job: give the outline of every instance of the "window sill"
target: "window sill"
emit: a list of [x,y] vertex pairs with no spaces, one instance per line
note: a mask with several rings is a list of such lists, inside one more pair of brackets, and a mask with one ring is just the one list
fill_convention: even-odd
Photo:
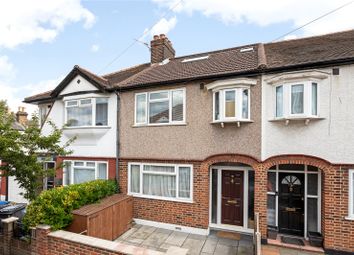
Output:
[[344,217],[344,219],[350,221],[354,221],[354,216],[346,216],[348,217]]
[[76,127],[65,127],[64,130],[69,130],[84,129],[109,129],[112,127],[108,126],[80,126]]
[[269,122],[285,122],[285,125],[287,125],[292,121],[304,121],[305,123],[305,125],[307,125],[312,121],[323,120],[324,118],[316,116],[288,116],[290,117],[285,117],[269,119]]
[[153,127],[170,126],[185,126],[188,124],[184,122],[182,123],[166,123],[150,124],[135,124],[131,126],[135,128],[144,127]]
[[220,124],[222,128],[223,126],[224,128],[224,125],[228,123],[232,124],[233,123],[237,125],[237,127],[240,127],[241,125],[241,123],[252,123],[255,121],[251,120],[219,120],[211,122],[211,124]]
[[72,137],[76,137],[86,139],[97,139],[101,137],[107,133],[111,128],[112,127],[106,126],[92,126],[90,127],[65,127],[63,130],[63,134],[68,137],[70,138]]
[[137,198],[151,199],[158,200],[174,202],[187,203],[193,204],[193,200],[187,200],[175,198],[171,198],[155,196],[144,195],[132,193],[129,193],[127,194]]

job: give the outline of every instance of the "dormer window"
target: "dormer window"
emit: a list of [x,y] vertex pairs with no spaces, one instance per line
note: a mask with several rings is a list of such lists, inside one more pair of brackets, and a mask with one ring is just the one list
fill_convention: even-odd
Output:
[[108,98],[84,98],[86,99],[70,100],[65,102],[65,123],[70,127],[81,127],[104,126],[108,126]]
[[305,82],[286,83],[279,85],[275,87],[275,118],[295,118],[318,117],[318,86],[317,82],[309,81],[303,81]]
[[217,122],[242,121],[251,119],[249,115],[250,109],[250,102],[249,98],[250,92],[250,88],[238,87],[236,88],[230,88],[218,90],[213,93],[214,112],[213,117],[214,115],[213,121]]

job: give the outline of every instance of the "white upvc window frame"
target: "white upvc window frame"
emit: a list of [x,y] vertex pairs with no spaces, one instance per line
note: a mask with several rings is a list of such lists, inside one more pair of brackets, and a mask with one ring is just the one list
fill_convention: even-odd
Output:
[[[74,168],[79,168],[86,169],[88,168],[95,169],[95,180],[99,179],[98,178],[99,169],[98,166],[100,164],[105,164],[106,166],[106,180],[108,180],[109,169],[108,168],[109,166],[108,161],[104,161],[84,160],[64,160],[63,163],[64,163],[63,172],[63,186],[72,185],[70,184],[75,184],[74,181]],[[66,183],[67,167],[65,164],[65,163],[69,163],[71,168],[70,175],[70,183]],[[74,166],[75,162],[79,162],[83,163],[83,166]],[[87,166],[87,163],[95,163],[95,167],[93,167]]]
[[[69,99],[68,99],[64,101],[64,120],[66,124],[68,123],[68,119],[67,109],[70,108],[77,107],[81,107],[82,103],[80,101],[91,100],[91,103],[90,103],[92,111],[91,120],[91,125],[75,126],[68,126],[65,128],[79,128],[98,127],[107,127],[109,126],[108,121],[109,123],[109,98],[107,97],[89,97],[85,98]],[[107,101],[107,125],[96,125],[96,99],[106,99]],[[77,102],[77,104],[75,105],[67,105],[72,102]],[[86,106],[90,104],[85,104],[82,106]]]
[[[171,201],[193,203],[193,177],[194,179],[193,170],[193,165],[189,164],[179,164],[157,163],[152,163],[132,162],[128,162],[128,195],[133,195],[131,196],[152,199]],[[169,197],[150,195],[143,194],[143,173],[148,174],[152,174],[163,175],[176,176],[176,197]],[[190,198],[179,197],[179,167],[190,167]],[[135,192],[131,192],[131,166],[139,166],[140,176],[139,175],[140,181],[139,193]],[[144,168],[145,165],[158,166],[163,166],[174,167],[174,172],[163,172],[145,171]]]
[[348,200],[348,215],[347,219],[350,220],[354,220],[354,184],[354,169],[349,169],[348,174],[348,193],[349,191]]
[[[220,89],[213,90],[213,95],[212,93],[213,101],[213,122],[231,122],[246,121],[250,121],[251,119],[251,108],[250,110],[251,102],[251,91],[249,86],[235,86],[237,87],[232,87],[228,88]],[[225,114],[226,92],[228,92],[229,91],[235,91],[235,117],[226,117]],[[243,93],[244,89],[248,91],[248,115],[247,119],[242,117],[243,109]],[[219,119],[216,119],[216,111],[215,113],[216,108],[215,95],[218,91],[219,95]]]
[[[134,125],[137,126],[153,126],[174,125],[182,125],[186,123],[186,88],[178,88],[176,89],[162,90],[146,92],[138,93],[135,94],[134,113]],[[162,102],[165,101],[169,101],[169,121],[165,123],[150,123],[150,118],[149,114],[150,102]],[[180,121],[173,121],[172,118],[172,101],[173,99],[172,94],[176,91],[182,91],[183,93],[183,119]],[[137,98],[141,95],[145,95],[145,120],[142,122],[137,122]],[[150,95],[157,93],[168,93],[168,97],[167,98],[159,99],[150,99]]]
[[[320,90],[319,81],[315,79],[310,79],[312,80],[307,80],[290,82],[280,83],[275,85],[273,90],[274,114],[273,113],[274,119],[280,119],[313,118],[319,118],[320,114],[319,112]],[[292,99],[292,87],[296,85],[303,85],[304,90],[303,101],[303,113],[292,113],[291,109]],[[277,112],[276,89],[279,87],[283,87],[283,105],[282,103],[283,109],[282,108],[283,116],[277,116]],[[312,114],[312,84],[317,84],[317,95],[316,106],[317,114]]]

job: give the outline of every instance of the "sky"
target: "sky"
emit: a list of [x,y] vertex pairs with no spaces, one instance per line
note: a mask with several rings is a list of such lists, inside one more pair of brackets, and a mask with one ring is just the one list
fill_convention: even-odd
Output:
[[304,24],[351,1],[348,0],[246,0],[111,0],[0,0],[0,100],[5,99],[12,110],[16,111],[19,106],[25,106],[29,113],[33,113],[36,107],[22,103],[25,97],[55,88],[66,75],[70,72],[74,65],[79,65],[101,75],[141,63],[150,62],[150,52],[144,43],[149,43],[154,34],[165,33],[172,42],[178,56],[260,42],[270,42],[277,38],[285,40],[345,30],[354,29],[354,2],[299,30],[284,37],[283,35]]

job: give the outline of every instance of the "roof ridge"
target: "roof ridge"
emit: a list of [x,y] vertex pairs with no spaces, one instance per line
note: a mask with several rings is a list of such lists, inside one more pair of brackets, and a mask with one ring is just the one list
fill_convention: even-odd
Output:
[[101,76],[101,77],[106,78],[108,76],[114,75],[121,72],[130,70],[144,65],[151,64],[148,62],[140,64],[133,65],[135,66],[128,67],[121,69],[118,70],[113,72],[102,75]]
[[329,32],[324,34],[308,36],[304,37],[291,39],[285,40],[285,39],[283,40],[272,42],[263,43],[266,45],[272,44],[283,43],[295,41],[298,41],[310,39],[321,37],[332,36],[332,35],[334,36],[340,34],[348,33],[349,32],[353,32],[354,30],[354,29],[348,29],[346,30],[334,32]]

